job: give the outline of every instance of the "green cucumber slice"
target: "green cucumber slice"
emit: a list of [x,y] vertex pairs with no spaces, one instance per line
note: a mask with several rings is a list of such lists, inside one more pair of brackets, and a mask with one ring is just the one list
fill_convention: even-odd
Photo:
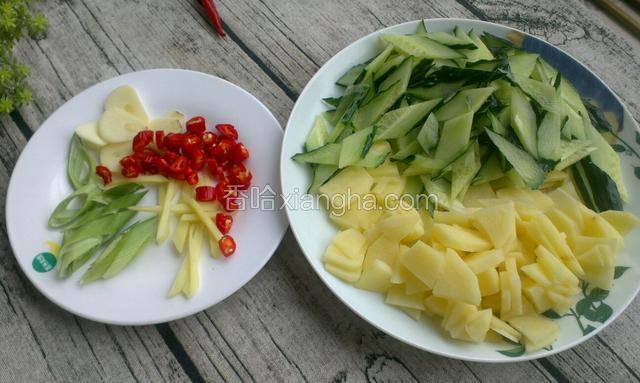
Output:
[[438,109],[435,114],[439,122],[445,121],[461,115],[468,112],[475,113],[495,90],[493,87],[485,87],[483,88],[467,89],[459,92],[449,101]]
[[440,103],[441,99],[435,99],[404,107],[386,113],[377,123],[378,129],[375,140],[398,138],[404,136],[419,122],[424,119],[431,110]]
[[403,175],[408,176],[429,175],[434,174],[438,172],[445,167],[446,163],[438,159],[432,158],[417,154],[411,162],[409,166],[404,170]]
[[323,115],[321,114],[316,117],[313,127],[309,133],[309,134],[305,143],[305,148],[308,152],[316,149],[326,144],[329,136],[328,129],[328,125]]
[[528,186],[533,189],[537,189],[543,184],[545,177],[545,173],[535,160],[530,154],[514,145],[503,137],[495,133],[490,130],[486,129],[486,133],[494,144]]
[[482,165],[473,181],[473,185],[478,185],[490,182],[501,178],[505,176],[497,153],[492,153],[488,158]]
[[445,122],[442,128],[439,141],[435,153],[435,158],[446,164],[450,163],[460,155],[467,147],[469,143],[471,130],[473,121],[473,112],[468,112]]
[[542,158],[552,161],[556,161],[560,159],[561,128],[561,119],[559,114],[552,112],[547,112],[542,120],[537,132],[538,155]]
[[535,158],[538,158],[537,141],[537,136],[536,115],[531,105],[523,93],[519,88],[515,87],[512,89],[511,108],[511,125],[524,149]]
[[307,163],[317,164],[334,165],[338,165],[341,149],[341,143],[329,143],[321,147],[311,151],[303,153],[299,153],[293,156],[292,155],[292,159],[298,162]]
[[338,171],[338,167],[334,165],[317,165],[314,167],[312,181],[307,191],[309,194],[317,192],[315,191],[326,182]]
[[538,61],[539,55],[537,54],[529,53],[520,51],[513,55],[508,57],[509,69],[514,75],[518,75],[526,78],[530,77]]
[[374,131],[373,126],[356,132],[344,138],[341,142],[341,146],[338,164],[339,169],[356,163],[366,155],[367,143],[371,141]]
[[431,113],[425,121],[418,134],[417,139],[423,150],[428,154],[436,147],[439,139],[439,124],[437,118],[434,113]]
[[342,86],[347,87],[355,83],[364,71],[366,66],[363,64],[359,64],[352,67],[337,80],[335,84]]
[[469,147],[465,153],[453,162],[452,166],[451,185],[451,198],[454,199],[462,200],[477,173],[481,167],[480,159],[477,155],[477,142],[473,145],[469,145]]
[[383,34],[381,37],[382,41],[392,45],[399,51],[419,58],[436,59],[444,59],[463,58],[463,55],[448,47],[423,36],[411,35],[413,36]]
[[368,168],[374,168],[379,166],[383,164],[390,154],[392,150],[389,142],[385,141],[378,141],[373,143],[363,159],[362,159],[354,165]]
[[559,154],[559,162],[555,165],[554,170],[562,170],[576,163],[586,157],[596,149],[589,140],[573,140],[568,142],[563,140],[560,141],[558,150]]
[[460,38],[446,32],[429,32],[423,35],[436,42],[454,49],[465,49],[474,50],[479,48],[470,39]]

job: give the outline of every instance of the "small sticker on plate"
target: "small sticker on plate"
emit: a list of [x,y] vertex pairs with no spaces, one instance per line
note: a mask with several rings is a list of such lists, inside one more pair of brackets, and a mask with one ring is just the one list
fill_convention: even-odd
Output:
[[42,273],[48,272],[54,269],[57,263],[57,259],[52,253],[48,252],[44,252],[36,255],[32,261],[32,265],[35,271]]

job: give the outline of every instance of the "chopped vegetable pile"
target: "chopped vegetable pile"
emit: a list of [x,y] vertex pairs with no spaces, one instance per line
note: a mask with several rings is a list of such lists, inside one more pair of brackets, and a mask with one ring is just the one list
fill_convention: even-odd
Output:
[[[598,130],[611,130],[602,119],[593,119],[588,108],[572,85],[555,69],[537,55],[517,49],[508,42],[488,34],[480,36],[456,27],[452,33],[428,32],[423,26],[415,35],[381,35],[386,48],[369,62],[352,67],[336,83],[344,88],[343,96],[323,99],[332,109],[318,117],[305,145],[306,151],[292,157],[297,161],[314,164],[314,177],[309,191],[314,191],[338,171],[348,166],[377,167],[388,158],[408,165],[404,175],[420,178],[428,192],[445,190],[440,201],[446,209],[462,200],[468,187],[509,177],[514,184],[535,189],[541,187],[550,172],[570,169],[582,197],[587,205],[597,211],[619,209],[628,197],[622,178],[619,157]],[[594,193],[604,189],[607,193]]]
[[636,216],[620,210],[628,197],[622,178],[619,158],[601,133],[612,129],[589,103],[585,103],[567,79],[537,55],[519,50],[508,42],[485,33],[481,36],[456,28],[451,32],[428,32],[422,22],[414,35],[381,35],[385,48],[369,61],[349,69],[336,83],[345,89],[341,96],[322,99],[331,109],[317,117],[305,143],[304,151],[293,156],[294,161],[310,164],[314,174],[308,191],[318,193],[327,204],[330,220],[340,228],[322,256],[326,271],[359,288],[385,294],[385,302],[402,310],[417,320],[424,315],[439,318],[443,330],[453,338],[473,342],[509,340],[532,352],[554,344],[560,327],[549,316],[557,318],[571,310],[578,294],[611,289],[619,253],[624,245],[623,237],[640,223]]
[[[206,121],[200,115],[185,122],[181,112],[172,112],[151,121],[136,91],[130,85],[114,89],[107,99],[104,112],[98,122],[87,123],[78,127],[71,143],[68,164],[69,179],[75,191],[57,206],[49,221],[50,228],[64,230],[63,243],[59,252],[61,259],[60,275],[67,277],[104,248],[101,254],[81,279],[81,283],[89,283],[101,278],[109,278],[117,274],[141,252],[154,236],[158,245],[163,243],[171,236],[173,216],[178,220],[171,240],[179,254],[187,254],[170,292],[170,297],[182,293],[191,298],[199,289],[199,260],[203,241],[207,240],[212,256],[232,256],[238,247],[230,233],[233,223],[232,213],[241,208],[241,192],[247,190],[251,184],[252,174],[244,165],[249,156],[249,150],[240,142],[237,130],[230,124],[215,124],[216,132],[207,130]],[[158,206],[136,206],[146,193],[141,185],[158,186]],[[137,212],[151,213],[157,215],[124,228]],[[99,165],[94,158],[94,150],[98,152]]]

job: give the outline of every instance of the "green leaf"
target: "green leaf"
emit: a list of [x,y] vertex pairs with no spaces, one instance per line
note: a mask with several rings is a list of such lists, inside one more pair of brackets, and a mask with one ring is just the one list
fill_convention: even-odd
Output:
[[609,296],[609,291],[608,290],[604,290],[596,287],[591,290],[588,294],[588,298],[593,302],[597,302],[602,301],[607,298],[608,294]]
[[522,356],[525,352],[525,347],[524,345],[520,345],[516,347],[511,349],[505,350],[496,350],[500,353],[508,357],[517,357]]
[[542,313],[542,315],[548,318],[553,319],[560,319],[561,317],[559,314],[552,309],[551,309]]
[[575,310],[579,316],[584,316],[586,317],[591,314],[587,314],[592,310],[592,303],[593,303],[590,299],[585,297],[576,303]]
[[585,314],[585,318],[592,321],[603,323],[610,318],[613,313],[613,309],[605,303],[601,303],[597,308],[589,310]]
[[623,266],[616,266],[615,269],[614,275],[614,279],[618,279],[623,276],[623,274],[631,267]]
[[597,328],[593,327],[595,326],[589,325],[583,329],[583,335],[586,335],[590,333]]

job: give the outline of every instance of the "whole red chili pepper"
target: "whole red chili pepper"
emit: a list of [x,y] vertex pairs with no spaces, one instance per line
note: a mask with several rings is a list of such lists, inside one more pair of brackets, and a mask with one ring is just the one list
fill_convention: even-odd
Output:
[[225,37],[226,35],[223,29],[222,22],[213,0],[201,0],[201,3],[204,8],[207,15],[214,28],[220,37]]

